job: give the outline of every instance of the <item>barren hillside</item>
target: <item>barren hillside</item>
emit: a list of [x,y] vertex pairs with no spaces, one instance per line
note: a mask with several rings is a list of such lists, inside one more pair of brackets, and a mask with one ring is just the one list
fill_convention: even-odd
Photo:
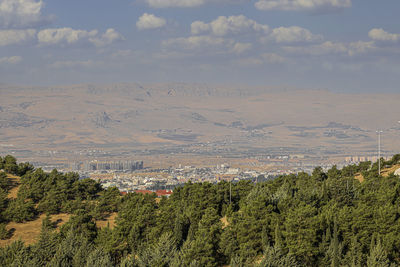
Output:
[[216,87],[199,84],[115,84],[111,85],[81,85],[61,87],[40,88],[0,86],[0,153],[14,152],[21,157],[38,156],[49,151],[69,151],[64,157],[71,157],[70,153],[77,153],[85,149],[103,149],[114,155],[128,149],[158,153],[175,149],[179,152],[185,152],[219,154],[239,153],[251,149],[262,154],[264,149],[282,147],[284,151],[299,153],[307,149],[321,152],[336,153],[371,153],[376,147],[376,128],[390,129],[384,133],[384,150],[390,152],[400,149],[400,125],[396,125],[400,111],[399,101],[400,95],[378,94],[339,94],[321,90],[292,90]]

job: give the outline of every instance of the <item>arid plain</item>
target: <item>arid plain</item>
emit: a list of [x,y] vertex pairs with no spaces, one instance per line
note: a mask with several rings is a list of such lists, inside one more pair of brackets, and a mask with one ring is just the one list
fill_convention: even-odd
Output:
[[336,93],[325,90],[215,86],[202,84],[169,83],[161,84],[130,84],[93,85],[88,84],[54,87],[29,87],[0,85],[0,154],[11,153],[22,159],[59,160],[83,159],[89,156],[116,159],[127,157],[147,158],[165,156],[184,159],[189,154],[195,158],[249,158],[277,153],[328,158],[334,158],[355,155],[372,156],[376,154],[377,140],[376,129],[383,129],[382,144],[383,153],[390,154],[400,149],[400,104],[400,94],[377,94],[368,93],[350,94]]

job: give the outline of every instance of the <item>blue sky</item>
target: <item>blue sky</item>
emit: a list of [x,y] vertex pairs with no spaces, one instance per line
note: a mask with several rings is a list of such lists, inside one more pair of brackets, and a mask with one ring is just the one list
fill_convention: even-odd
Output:
[[46,85],[84,83],[147,82],[193,82],[227,84],[258,85],[306,88],[321,88],[344,92],[399,92],[400,72],[400,1],[395,0],[211,0],[109,0],[0,0],[0,83]]

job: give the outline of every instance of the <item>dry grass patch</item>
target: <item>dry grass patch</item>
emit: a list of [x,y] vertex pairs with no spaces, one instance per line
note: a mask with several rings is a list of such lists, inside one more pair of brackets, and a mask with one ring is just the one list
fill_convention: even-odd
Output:
[[229,223],[226,216],[222,217],[220,220],[222,223],[223,224],[222,229],[223,229],[229,226]]
[[7,176],[11,181],[12,188],[9,191],[8,198],[12,198],[13,199],[17,198],[17,196],[20,184],[20,177],[9,174]]
[[106,220],[100,220],[96,221],[96,224],[98,228],[102,228],[107,227],[108,224],[111,229],[114,228],[115,224],[116,216],[117,218],[117,213],[111,213],[107,218]]
[[364,178],[362,174],[360,173],[356,173],[355,175],[355,179],[357,179],[361,184],[364,180]]
[[[389,168],[385,168],[381,170],[381,174],[383,177],[387,177],[392,173],[393,173],[398,169],[400,168],[400,163]],[[355,178],[361,182],[365,181],[364,180],[364,178],[362,174],[360,173],[356,173]]]
[[393,173],[398,169],[400,168],[400,164],[396,164],[398,165],[395,165],[389,168],[383,169],[382,169],[381,173],[383,177],[387,177],[388,176],[392,173]]
[[[12,238],[5,240],[0,240],[0,248],[10,244],[15,241],[20,240],[24,242],[29,245],[34,243],[38,240],[41,230],[42,224],[42,220],[47,216],[43,213],[39,218],[33,221],[28,222],[24,223],[17,223],[13,222],[9,223],[6,227],[7,230],[12,231]],[[51,218],[52,222],[55,222],[58,229],[62,225],[69,220],[70,216],[69,214],[58,214],[56,215],[52,215]]]

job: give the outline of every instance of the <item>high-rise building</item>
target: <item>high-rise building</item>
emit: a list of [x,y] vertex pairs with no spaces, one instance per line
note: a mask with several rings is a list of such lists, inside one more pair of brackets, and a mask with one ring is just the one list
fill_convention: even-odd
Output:
[[86,161],[82,163],[80,162],[75,162],[70,164],[71,169],[74,170],[94,171],[98,170],[102,171],[103,170],[127,171],[131,171],[143,169],[144,163],[143,165],[143,161],[101,161],[93,160],[91,161]]

